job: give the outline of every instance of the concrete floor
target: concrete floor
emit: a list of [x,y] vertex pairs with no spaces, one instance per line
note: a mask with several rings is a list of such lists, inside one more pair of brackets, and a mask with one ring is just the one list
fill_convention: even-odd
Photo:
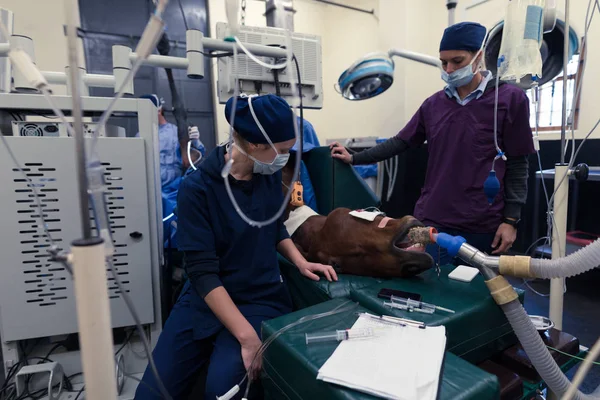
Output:
[[[600,291],[597,287],[600,283],[600,268],[582,275],[567,279],[567,290],[564,299],[563,331],[570,333],[579,339],[581,345],[590,348],[600,336]],[[525,308],[530,315],[537,315],[548,316],[549,304],[549,298],[537,295],[524,285],[522,281],[512,280],[511,283],[526,290],[525,301]],[[594,365],[581,386],[581,390],[585,393],[589,393],[600,385],[600,366]],[[549,293],[549,281],[536,281],[528,283],[534,290],[545,294]],[[571,380],[578,367],[576,367],[567,374]]]

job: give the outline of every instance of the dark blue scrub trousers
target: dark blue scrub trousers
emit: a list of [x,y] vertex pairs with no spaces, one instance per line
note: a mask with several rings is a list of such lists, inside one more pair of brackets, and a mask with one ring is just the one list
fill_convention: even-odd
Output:
[[[467,243],[488,254],[491,254],[492,249],[491,245],[495,236],[495,232],[491,233],[467,233],[456,230],[437,227],[435,228],[441,233],[446,233],[455,236],[461,236],[466,239]],[[426,252],[431,255],[437,264],[439,258],[440,267],[449,264],[458,266],[462,261],[457,258],[450,256],[444,248],[439,248],[438,244],[431,244],[426,247]]]
[[[205,399],[213,399],[224,394],[241,381],[246,371],[241,356],[241,348],[239,343],[227,329],[223,328],[216,334],[200,340],[194,340],[194,324],[199,322],[196,311],[191,303],[187,292],[181,295],[167,320],[153,353],[155,363],[162,381],[174,400],[186,400],[188,396],[197,382],[199,370],[209,361],[205,390]],[[135,400],[158,399],[163,399],[158,388],[154,374],[148,365],[136,392]],[[255,399],[261,396],[259,382],[252,382],[250,399]],[[248,320],[260,336],[260,328],[264,317],[249,318]],[[245,389],[245,383],[239,393],[234,399],[241,399]]]

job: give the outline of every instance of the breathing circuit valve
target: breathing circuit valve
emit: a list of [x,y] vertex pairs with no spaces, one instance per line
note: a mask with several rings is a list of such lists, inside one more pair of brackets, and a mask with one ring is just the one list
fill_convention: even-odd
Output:
[[440,247],[445,248],[450,256],[455,257],[458,253],[462,245],[466,243],[466,239],[460,236],[454,236],[444,233],[439,233],[436,237],[436,242]]

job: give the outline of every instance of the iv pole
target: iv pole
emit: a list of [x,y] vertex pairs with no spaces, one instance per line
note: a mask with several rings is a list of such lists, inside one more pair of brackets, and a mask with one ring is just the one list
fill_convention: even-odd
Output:
[[[565,0],[565,16],[564,20],[565,26],[564,30],[563,79],[562,117],[561,134],[561,146],[560,163],[555,165],[554,186],[555,191],[552,223],[552,259],[564,257],[566,253],[566,239],[569,185],[569,166],[565,161],[566,137],[567,115],[567,87],[566,83],[567,67],[569,60],[569,10],[570,0]],[[564,278],[552,279],[550,289],[550,302],[549,317],[554,322],[556,329],[562,330],[564,286]]]

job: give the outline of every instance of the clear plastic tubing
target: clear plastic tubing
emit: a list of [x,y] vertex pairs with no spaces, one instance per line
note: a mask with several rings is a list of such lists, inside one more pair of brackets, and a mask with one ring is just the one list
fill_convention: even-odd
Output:
[[360,329],[356,329],[340,330],[305,334],[306,344],[325,342],[338,342],[351,339],[363,338],[370,337],[374,335],[373,328],[362,328]]

